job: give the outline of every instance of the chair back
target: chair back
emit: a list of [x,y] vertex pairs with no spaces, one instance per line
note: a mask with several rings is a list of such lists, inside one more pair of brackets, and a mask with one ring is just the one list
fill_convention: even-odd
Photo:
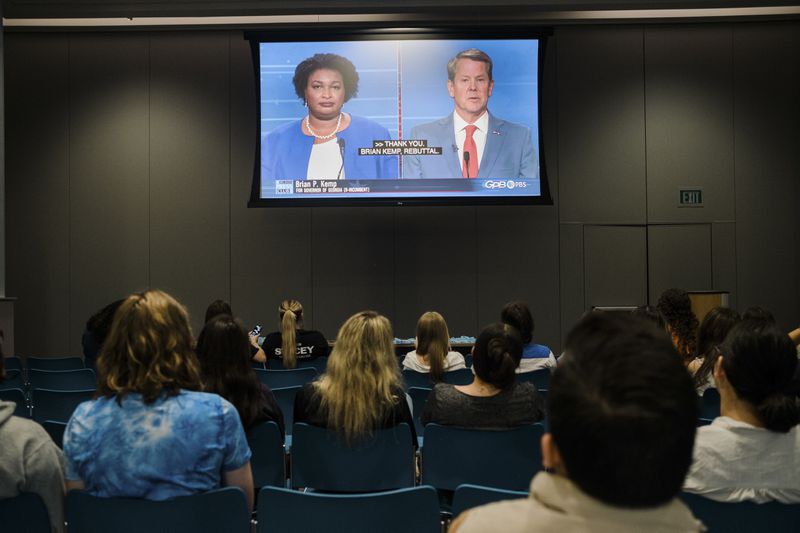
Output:
[[97,380],[94,370],[87,368],[72,370],[50,370],[30,369],[28,372],[28,379],[31,387],[55,390],[85,390],[97,388]]
[[[313,368],[317,370],[318,374],[324,373],[327,366],[328,357],[325,356],[308,359],[299,359],[297,360],[295,369],[306,368]],[[269,370],[287,370],[283,364],[282,359],[268,359],[266,367],[261,367]]]
[[251,465],[254,487],[258,488],[267,485],[284,487],[286,483],[284,442],[277,424],[271,420],[254,426],[251,430],[248,442],[252,452]]
[[3,361],[5,370],[22,370],[23,366],[21,358],[16,356],[9,356],[5,357]]
[[14,413],[15,416],[30,418],[30,412],[27,400],[24,391],[20,388],[16,388],[12,389],[0,389],[0,400],[5,401],[11,401],[16,403],[16,407]]
[[223,531],[227,533],[250,533],[250,514],[244,493],[238,487],[227,487],[202,493],[160,501],[131,498],[102,498],[93,496],[83,491],[73,490],[66,495],[65,510],[69,533],[106,533],[112,531],[116,533],[166,532],[173,533],[214,533]]
[[44,502],[38,494],[24,492],[12,498],[0,499],[0,523],[3,533],[52,533],[48,512]]
[[432,389],[428,388],[414,387],[410,387],[407,392],[412,401],[413,409],[413,417],[416,433],[419,437],[423,436],[424,427],[421,421],[421,415],[427,401],[428,396]]
[[530,372],[518,373],[516,377],[518,382],[529,382],[535,385],[538,390],[549,390],[549,381],[551,376],[551,372],[549,368],[544,368]]
[[51,420],[46,420],[40,423],[50,436],[53,441],[59,448],[63,448],[63,437],[67,424],[64,422],[55,421]]
[[709,419],[713,419],[720,416],[720,398],[718,390],[716,388],[710,387],[704,391],[701,401],[700,410],[700,418]]
[[432,424],[425,426],[422,460],[422,482],[444,490],[454,490],[460,485],[465,483],[521,491],[527,490],[534,474],[542,468],[540,441],[544,431],[543,424],[537,423],[503,431],[464,429]]
[[351,533],[372,533],[378,531],[385,533],[441,533],[437,493],[432,487],[420,486],[370,494],[325,494],[313,492],[301,492],[281,488],[265,487],[259,492],[257,533],[289,532],[316,533],[346,532]]
[[473,382],[474,375],[471,369],[463,369],[453,370],[444,373],[442,381],[445,383],[456,385],[467,385]]
[[528,498],[528,492],[522,491],[514,491],[481,486],[469,484],[462,484],[457,487],[453,496],[452,513],[453,517],[457,516],[462,512],[469,509],[490,503],[506,500]]
[[32,419],[39,421],[50,420],[62,422],[68,422],[77,406],[81,403],[93,399],[96,389],[72,390],[65,391],[34,388],[31,393]]
[[291,466],[291,486],[314,488],[322,491],[353,492],[379,491],[414,486],[415,478],[414,450],[409,426],[404,422],[393,428],[377,430],[371,436],[349,446],[337,432],[303,423],[295,423],[292,437]]
[[411,388],[426,388],[431,389],[433,386],[429,373],[423,373],[408,369],[402,369],[402,375],[404,384],[407,390]]
[[5,378],[0,383],[0,390],[14,389],[16,388],[21,389],[25,389],[25,381],[22,374],[22,370],[18,369],[14,369],[10,370],[6,370],[5,374]]
[[473,355],[471,354],[465,354],[464,357],[465,361],[465,365],[466,367],[471,369],[473,364]]
[[309,367],[307,368],[299,368],[288,370],[261,370],[255,369],[256,374],[261,382],[267,385],[272,389],[289,387],[302,386],[316,378],[318,371],[314,368]]
[[272,391],[283,414],[287,437],[287,443],[290,444],[289,439],[292,433],[293,425],[293,417],[295,396],[302,387],[300,386],[294,386],[292,387],[288,387],[272,389]]
[[797,532],[800,527],[800,504],[784,504],[774,501],[761,504],[750,502],[718,502],[697,494],[683,492],[680,497],[689,507],[693,515],[704,523],[710,533],[721,532],[746,533],[784,533]]
[[28,369],[53,370],[74,370],[84,368],[83,360],[79,357],[59,357],[55,358],[35,357],[27,357],[26,362]]

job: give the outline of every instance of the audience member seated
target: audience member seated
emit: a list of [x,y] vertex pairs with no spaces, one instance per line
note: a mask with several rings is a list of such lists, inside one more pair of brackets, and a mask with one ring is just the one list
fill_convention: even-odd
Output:
[[394,352],[392,327],[388,319],[373,311],[363,311],[350,317],[339,330],[336,343],[329,358],[326,370],[318,379],[305,385],[296,395],[294,409],[294,421],[337,430],[346,442],[352,443],[368,436],[373,430],[393,427],[404,422],[409,424],[415,448],[417,443],[412,416],[403,388],[399,366]]
[[760,306],[750,306],[742,314],[742,320],[759,322],[771,325],[776,325],[776,321],[772,312],[765,308]]
[[[15,402],[0,401],[0,499],[13,498],[22,492],[38,494],[46,505],[53,530],[59,532],[64,529],[63,510],[64,486],[62,453],[44,429],[38,423],[12,415],[16,407]],[[2,352],[0,354],[0,383],[5,377]]]
[[233,404],[236,408],[245,431],[248,435],[253,426],[266,421],[275,421],[283,436],[285,432],[284,418],[276,399],[271,390],[259,381],[250,363],[250,344],[247,333],[241,324],[231,316],[222,314],[212,318],[204,327],[200,334],[196,350],[200,364],[201,376],[206,391],[218,394]]
[[713,369],[719,354],[718,348],[722,344],[730,330],[741,320],[738,312],[732,309],[723,307],[715,307],[709,311],[703,320],[699,328],[697,338],[697,356],[688,366],[689,371],[693,374],[695,386],[698,394],[701,397],[706,389],[716,387],[713,376]]
[[671,335],[673,344],[678,352],[683,358],[684,364],[688,365],[693,360],[696,353],[696,333],[698,326],[698,321],[691,307],[691,302],[687,292],[681,289],[673,288],[663,292],[658,301],[657,307],[664,317],[667,324],[667,330]]
[[667,325],[664,317],[657,307],[649,305],[643,305],[635,308],[632,312],[633,316],[650,322],[660,330],[667,332]]
[[407,353],[403,361],[403,368],[422,373],[430,373],[431,381],[440,383],[444,372],[466,368],[464,355],[451,350],[449,333],[447,325],[442,315],[434,311],[430,311],[423,314],[418,320],[416,336],[416,349]]
[[329,345],[323,334],[318,331],[303,329],[303,308],[298,300],[284,300],[279,307],[279,331],[268,334],[264,340],[263,347],[268,359],[281,360],[284,368],[291,369],[297,367],[297,360],[307,360],[329,356]]
[[588,532],[607,533],[657,531],[662,533],[701,531],[703,526],[677,497],[690,464],[695,431],[697,399],[690,379],[668,338],[651,326],[631,316],[594,313],[579,322],[567,338],[566,351],[550,381],[549,404],[550,433],[544,434],[541,443],[545,472],[538,473],[532,480],[529,498],[491,504],[461,514],[449,529],[459,533],[501,531],[508,533],[527,531]]
[[506,324],[496,323],[485,328],[477,338],[473,352],[473,368],[475,375],[472,384],[466,385],[436,384],[429,395],[421,417],[422,424],[432,423],[461,427],[485,429],[506,429],[536,422],[544,419],[544,402],[533,384],[517,382],[515,373],[520,361],[522,350],[522,341],[517,329]]
[[554,368],[556,364],[556,359],[550,348],[544,345],[534,343],[532,337],[535,325],[532,315],[527,305],[522,302],[510,302],[505,305],[501,312],[501,321],[516,328],[520,333],[523,344],[522,356],[517,372],[521,373],[530,372],[545,368]]
[[81,340],[85,367],[94,369],[96,365],[96,359],[99,351],[110,329],[115,313],[125,299],[119,299],[107,305],[90,317],[87,322]]
[[[212,319],[220,315],[225,315],[234,316],[230,304],[223,299],[216,299],[206,309],[204,324],[206,324]],[[267,359],[265,353],[258,343],[258,334],[248,336],[250,345],[249,349],[250,355],[250,359],[255,362],[261,363],[265,363]]]
[[162,500],[227,486],[238,486],[244,491],[252,508],[253,490],[249,446],[235,407],[216,394],[201,392],[199,365],[193,349],[194,342],[185,308],[166,293],[153,290],[128,297],[119,308],[98,359],[98,398],[78,405],[63,435],[67,489],[84,489],[92,495],[102,497],[128,497]]
[[797,427],[800,416],[796,399],[788,392],[797,361],[794,346],[788,336],[767,322],[743,320],[731,330],[720,350],[721,354],[715,362],[714,375],[721,401],[721,415],[708,426],[699,428],[694,453],[694,461],[686,481],[685,490],[719,501],[754,501],[759,503],[775,500],[785,503],[800,503],[800,434]]

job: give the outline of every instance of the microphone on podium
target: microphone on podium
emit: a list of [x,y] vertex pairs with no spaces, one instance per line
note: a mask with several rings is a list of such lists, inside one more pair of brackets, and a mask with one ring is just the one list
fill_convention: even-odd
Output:
[[337,174],[337,180],[341,178],[342,173],[344,165],[345,143],[345,139],[341,138],[342,137],[337,137],[337,143],[339,147],[342,162],[340,168]]
[[469,152],[465,150],[463,154],[464,163],[466,171],[466,178],[470,178],[469,172],[469,168],[470,154]]

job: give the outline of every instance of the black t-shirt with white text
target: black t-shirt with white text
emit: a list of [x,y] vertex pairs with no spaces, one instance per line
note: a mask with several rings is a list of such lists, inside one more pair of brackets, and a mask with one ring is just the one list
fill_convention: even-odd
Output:
[[[329,348],[328,343],[322,333],[313,330],[309,331],[300,329],[296,333],[297,360],[307,360],[319,357],[325,357],[329,355]],[[262,347],[268,359],[282,359],[282,336],[280,332],[274,332],[267,335],[262,345]]]

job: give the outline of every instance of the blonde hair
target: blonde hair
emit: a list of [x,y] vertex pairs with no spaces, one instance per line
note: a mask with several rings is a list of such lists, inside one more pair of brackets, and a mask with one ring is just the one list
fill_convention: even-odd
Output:
[[279,310],[280,328],[282,343],[281,349],[282,349],[281,355],[284,368],[295,368],[297,363],[296,332],[298,324],[302,324],[302,318],[303,308],[299,301],[295,300],[285,300],[280,303]]
[[143,293],[131,295],[122,303],[117,311],[108,336],[103,345],[97,361],[97,368],[99,377],[97,394],[106,397],[116,396],[119,403],[128,393],[141,393],[145,404],[153,403],[164,391],[171,396],[177,395],[181,389],[198,390],[202,388],[198,361],[194,352],[194,342],[186,309],[167,293],[157,290],[151,290]]
[[450,349],[450,338],[447,325],[442,315],[434,311],[427,311],[418,320],[416,333],[417,339],[417,354],[427,358],[430,369],[431,381],[436,382],[441,381],[445,368],[446,357]]
[[350,317],[339,330],[335,345],[328,361],[326,371],[315,383],[316,391],[320,395],[322,411],[327,413],[327,425],[341,432],[346,442],[351,442],[369,434],[380,425],[387,412],[399,401],[397,391],[402,389],[401,374],[394,351],[392,327],[388,319],[373,311],[363,311]]

